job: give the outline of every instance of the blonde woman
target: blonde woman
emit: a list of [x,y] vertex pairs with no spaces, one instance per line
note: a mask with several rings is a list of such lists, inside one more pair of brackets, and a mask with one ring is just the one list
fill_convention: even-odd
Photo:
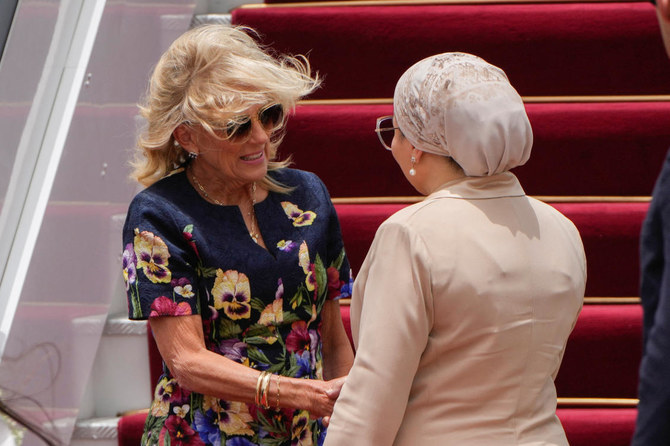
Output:
[[325,433],[322,418],[330,414],[344,377],[354,358],[341,321],[337,298],[349,295],[350,271],[343,247],[338,220],[326,189],[315,175],[290,168],[274,159],[289,109],[318,85],[305,59],[269,55],[249,34],[251,30],[209,24],[189,31],[176,40],[157,63],[141,113],[148,125],[138,141],[134,177],[147,187],[131,201],[124,229],[124,271],[131,319],[148,319],[164,362],[164,373],[155,388],[155,397],[146,422],[143,444],[225,445],[258,445],[321,444]]
[[446,53],[426,58],[408,69],[398,81],[394,96],[394,116],[380,118],[376,129],[410,183],[427,198],[389,217],[380,227],[355,282],[351,308],[352,333],[356,347],[356,359],[333,411],[326,446],[372,445],[376,446],[515,445],[567,445],[566,436],[556,415],[556,392],[553,380],[558,371],[566,343],[582,306],[586,276],[584,251],[577,228],[551,206],[526,196],[515,175],[508,170],[527,162],[532,147],[532,132],[522,101],[502,70],[475,56],[461,53]]

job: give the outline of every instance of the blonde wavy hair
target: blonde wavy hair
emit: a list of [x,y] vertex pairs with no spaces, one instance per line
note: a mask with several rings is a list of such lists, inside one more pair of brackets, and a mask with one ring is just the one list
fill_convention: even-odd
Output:
[[[250,28],[221,25],[204,25],[187,31],[175,41],[162,56],[154,69],[143,103],[139,104],[140,115],[145,119],[145,125],[138,138],[130,176],[145,186],[149,186],[185,163],[188,157],[186,151],[176,143],[173,132],[181,123],[200,124],[208,133],[220,138],[221,132],[232,119],[254,106],[261,106],[271,103],[280,103],[286,112],[294,108],[298,100],[316,89],[321,82],[317,74],[312,77],[309,61],[303,56],[275,55],[257,43],[258,34]],[[287,166],[291,161],[276,161],[277,148],[283,137],[285,119],[271,138],[268,171],[276,170]],[[289,190],[266,175],[262,184],[269,190],[284,192]]]

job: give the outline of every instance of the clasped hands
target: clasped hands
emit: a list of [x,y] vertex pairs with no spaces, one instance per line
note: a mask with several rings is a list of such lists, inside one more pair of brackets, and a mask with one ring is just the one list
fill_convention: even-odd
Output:
[[322,418],[323,425],[327,427],[329,423],[335,403],[340,394],[342,388],[345,382],[346,376],[326,381],[313,380],[320,387],[315,400],[314,408],[309,413],[316,418]]

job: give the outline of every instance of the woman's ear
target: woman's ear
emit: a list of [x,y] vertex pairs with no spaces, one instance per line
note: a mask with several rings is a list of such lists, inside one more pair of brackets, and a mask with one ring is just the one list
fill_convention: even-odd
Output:
[[417,149],[413,146],[412,145],[411,153],[417,163],[419,162],[424,152],[418,149]]
[[195,143],[195,137],[193,129],[185,124],[181,123],[173,132],[174,139],[179,143],[179,145],[183,148],[190,153],[198,154],[198,149]]

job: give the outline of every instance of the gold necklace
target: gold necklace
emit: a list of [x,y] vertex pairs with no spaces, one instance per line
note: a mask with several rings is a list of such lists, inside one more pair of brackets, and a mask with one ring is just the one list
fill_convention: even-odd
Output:
[[260,234],[256,230],[256,216],[255,212],[256,198],[256,182],[253,182],[250,188],[251,205],[250,210],[248,213],[250,220],[250,227],[249,234],[253,241],[258,245],[258,241]]
[[[250,225],[249,234],[253,241],[258,244],[258,240],[260,235],[256,230],[256,217],[255,213],[256,197],[256,182],[253,182],[250,188],[250,209],[247,214],[250,220]],[[211,201],[220,206],[225,206],[224,202],[221,202],[215,198],[210,196],[201,184],[197,179],[196,176],[192,174],[193,181],[200,191],[205,198]]]

